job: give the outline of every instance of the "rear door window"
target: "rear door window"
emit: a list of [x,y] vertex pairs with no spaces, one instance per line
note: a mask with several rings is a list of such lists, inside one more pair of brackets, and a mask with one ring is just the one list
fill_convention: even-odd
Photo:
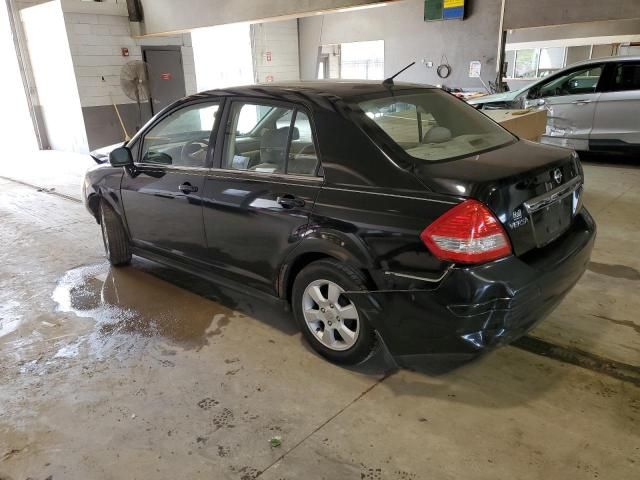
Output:
[[300,110],[295,111],[295,120],[292,134],[287,167],[286,172],[290,174],[301,175],[315,175],[318,167],[318,159],[310,120],[307,114]]
[[617,65],[614,73],[612,89],[614,91],[619,91],[640,90],[640,62],[629,62],[627,63],[622,63]]
[[308,175],[316,175],[318,160],[309,117],[302,111],[292,107],[262,105],[253,103],[235,102],[232,105],[227,127],[228,134],[223,153],[222,169],[243,170],[265,173]]

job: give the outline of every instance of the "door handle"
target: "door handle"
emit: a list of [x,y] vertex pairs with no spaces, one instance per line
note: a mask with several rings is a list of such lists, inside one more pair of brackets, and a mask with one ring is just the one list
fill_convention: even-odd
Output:
[[188,182],[186,182],[182,184],[177,188],[183,193],[188,194],[199,191],[197,186],[193,186]]
[[303,199],[297,198],[289,194],[285,194],[287,195],[278,196],[276,201],[284,208],[299,208],[304,206],[305,202]]
[[571,103],[575,104],[580,105],[591,103],[591,100],[585,99],[583,100],[577,100]]

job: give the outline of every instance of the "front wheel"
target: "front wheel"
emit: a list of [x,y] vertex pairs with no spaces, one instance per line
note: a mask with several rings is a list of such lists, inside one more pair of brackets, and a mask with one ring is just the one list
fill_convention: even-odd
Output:
[[366,290],[365,281],[361,273],[335,260],[320,260],[309,265],[300,272],[294,281],[292,297],[292,304],[294,315],[306,339],[315,350],[330,361],[341,364],[355,364],[364,361],[373,353],[376,343],[375,333],[362,312],[344,295],[344,291]]
[[113,266],[120,266],[130,264],[132,256],[127,236],[123,226],[119,217],[111,207],[102,200],[100,203],[100,222],[106,257]]

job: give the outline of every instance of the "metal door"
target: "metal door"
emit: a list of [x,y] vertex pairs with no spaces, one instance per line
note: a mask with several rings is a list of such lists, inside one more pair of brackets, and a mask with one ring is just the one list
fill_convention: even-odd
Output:
[[170,104],[186,95],[183,67],[182,64],[182,55],[179,49],[150,49],[144,49],[144,56],[148,66],[149,79],[150,101],[152,112],[154,115]]

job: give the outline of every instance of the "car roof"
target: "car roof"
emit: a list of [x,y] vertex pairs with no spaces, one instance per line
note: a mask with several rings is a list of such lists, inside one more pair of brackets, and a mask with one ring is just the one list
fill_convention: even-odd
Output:
[[640,55],[630,55],[626,56],[619,56],[609,57],[595,58],[581,61],[570,65],[564,68],[563,70],[572,69],[581,66],[586,65],[586,66],[594,64],[627,61],[640,61]]
[[381,81],[366,81],[319,80],[315,81],[278,82],[232,87],[202,92],[195,96],[241,96],[271,98],[277,100],[287,97],[296,96],[307,98],[312,97],[333,100],[341,99],[346,101],[365,96],[388,92],[394,93],[407,90],[424,89],[430,89],[437,88],[430,85],[395,82],[392,86],[384,86]]

